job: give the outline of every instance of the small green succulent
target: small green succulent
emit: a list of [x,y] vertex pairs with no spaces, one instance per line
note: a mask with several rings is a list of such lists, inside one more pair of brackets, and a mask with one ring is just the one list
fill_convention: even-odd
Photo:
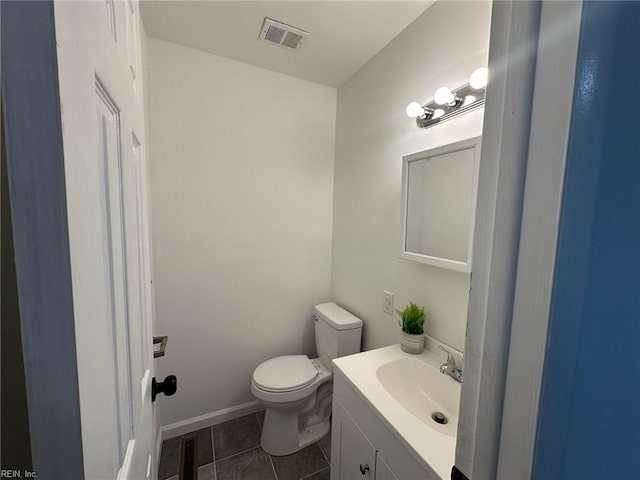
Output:
[[397,310],[396,308],[396,313],[402,318],[398,322],[404,332],[411,334],[415,334],[419,335],[424,333],[424,328],[425,316],[424,307],[420,308],[414,303],[410,302],[403,311]]

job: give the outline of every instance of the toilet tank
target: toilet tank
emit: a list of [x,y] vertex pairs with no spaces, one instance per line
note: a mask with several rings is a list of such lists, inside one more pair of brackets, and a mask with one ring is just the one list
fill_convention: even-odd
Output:
[[315,339],[318,357],[327,368],[333,371],[333,366],[331,360],[335,358],[360,352],[362,325],[362,320],[347,311],[335,303],[324,303],[314,306]]

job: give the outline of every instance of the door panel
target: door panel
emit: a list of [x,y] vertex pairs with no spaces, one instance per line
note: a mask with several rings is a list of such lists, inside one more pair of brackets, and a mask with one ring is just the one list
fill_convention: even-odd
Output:
[[120,138],[119,111],[100,82],[96,80],[96,90],[99,140],[98,149],[98,160],[103,177],[100,202],[103,206],[103,218],[102,233],[105,238],[107,264],[104,286],[107,292],[109,312],[105,329],[110,332],[110,341],[113,347],[114,380],[116,401],[116,437],[119,465],[123,460],[127,444],[132,435],[132,410],[128,312],[127,279],[130,273],[127,269],[124,248],[124,238],[125,234],[122,197],[122,174],[120,154]]
[[379,453],[376,453],[376,461],[375,476],[375,480],[398,480],[396,476],[384,460]]
[[145,231],[146,205],[145,201],[147,188],[143,174],[143,159],[142,146],[135,134],[132,134],[130,146],[132,154],[131,161],[124,170],[125,186],[126,222],[127,263],[130,265],[129,310],[132,321],[130,331],[131,359],[131,376],[133,388],[132,403],[134,409],[134,439],[129,442],[127,454],[118,478],[142,479],[150,477],[154,462],[155,430],[153,409],[151,399],[151,385],[153,366],[152,344],[148,340],[152,338],[150,310],[148,303],[150,280],[146,262],[148,247]]
[[[337,468],[332,467],[332,473],[337,471],[337,480],[375,479],[376,455],[376,450],[351,418],[337,401],[334,401],[333,406],[334,426],[338,426],[339,430],[339,453],[337,459],[332,454],[332,458],[338,463]],[[332,479],[336,476],[332,474]]]
[[122,173],[124,205],[124,231],[128,284],[128,314],[130,318],[128,336],[130,347],[130,379],[134,412],[132,429],[135,429],[135,418],[142,398],[140,386],[140,382],[148,366],[143,354],[144,350],[143,339],[145,334],[143,325],[144,317],[142,296],[144,288],[142,271],[140,261],[143,245],[140,244],[138,195],[139,183],[136,177],[136,162],[140,159],[136,158],[133,137],[125,138],[125,147],[131,150],[132,155],[124,165]]

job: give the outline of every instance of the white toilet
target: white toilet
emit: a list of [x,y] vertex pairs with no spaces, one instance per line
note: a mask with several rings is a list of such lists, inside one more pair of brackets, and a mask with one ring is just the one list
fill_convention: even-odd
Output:
[[262,448],[269,454],[278,456],[291,454],[317,441],[329,432],[333,384],[333,368],[331,359],[359,352],[361,340],[362,320],[353,315],[334,303],[323,303],[314,307],[315,339],[319,359],[310,359],[305,355],[290,355],[277,357],[263,362],[254,370],[251,388],[253,394],[266,409],[261,439]]

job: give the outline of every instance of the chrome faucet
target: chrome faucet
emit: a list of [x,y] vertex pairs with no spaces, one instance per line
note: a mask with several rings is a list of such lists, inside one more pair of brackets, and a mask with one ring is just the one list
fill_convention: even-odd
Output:
[[454,357],[451,352],[441,345],[438,347],[447,354],[447,359],[445,363],[440,366],[440,372],[444,374],[449,376],[455,380],[461,383],[462,379],[462,371],[457,365]]

